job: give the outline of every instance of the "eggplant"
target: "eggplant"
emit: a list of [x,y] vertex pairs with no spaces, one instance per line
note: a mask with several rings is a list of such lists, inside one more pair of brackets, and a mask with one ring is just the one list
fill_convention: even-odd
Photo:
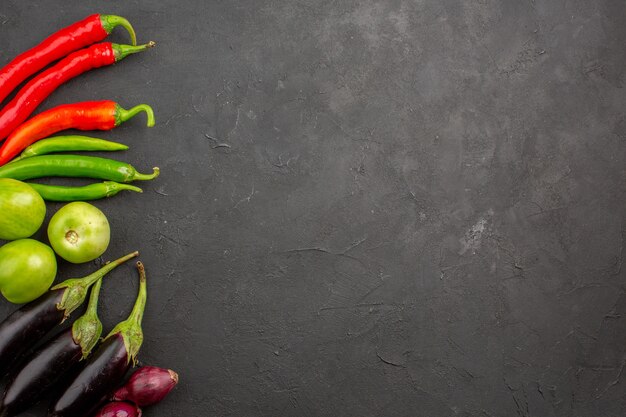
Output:
[[129,401],[141,407],[149,406],[157,403],[163,400],[176,385],[179,381],[179,377],[177,373],[171,370],[152,366],[145,366],[140,368],[135,372],[124,386],[119,388],[114,394],[112,399],[116,401]]
[[83,278],[67,280],[55,286],[39,298],[25,305],[6,318],[0,325],[0,377],[5,375],[9,369],[23,353],[32,348],[38,341],[55,327],[63,322],[75,310],[83,303],[91,286],[110,271],[127,260],[137,256],[139,252],[134,252],[115,261],[109,263],[97,271]]
[[27,409],[31,405],[37,402],[38,397],[45,393],[59,380],[66,374],[77,366],[81,360],[86,359],[99,340],[102,332],[102,324],[97,315],[98,300],[102,279],[99,279],[92,289],[88,306],[86,313],[74,322],[73,327],[61,332],[48,343],[39,349],[11,379],[5,390],[0,407],[0,417],[12,417]]
[[94,417],[142,417],[142,412],[136,405],[126,402],[110,402],[103,407],[96,413]]
[[131,366],[136,364],[136,357],[143,342],[143,333],[141,325],[147,299],[146,275],[142,262],[137,262],[140,283],[138,295],[132,311],[127,319],[116,326],[103,341],[98,348],[87,360],[83,368],[49,409],[48,417],[68,417],[89,416],[99,406],[108,399],[114,390],[121,382]]

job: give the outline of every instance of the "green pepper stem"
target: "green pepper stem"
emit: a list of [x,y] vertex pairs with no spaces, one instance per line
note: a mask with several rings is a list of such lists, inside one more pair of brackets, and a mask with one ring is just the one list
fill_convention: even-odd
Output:
[[118,266],[130,259],[138,256],[139,252],[134,252],[108,263],[97,271],[85,277],[76,279],[69,279],[53,287],[52,290],[63,289],[65,290],[61,301],[57,306],[58,309],[64,311],[66,318],[77,308],[83,303],[86,297],[88,289],[97,281],[103,277],[109,272]]
[[136,363],[136,357],[143,342],[142,322],[147,300],[147,287],[145,269],[143,263],[139,261],[136,264],[139,275],[139,289],[137,298],[134,306],[129,316],[125,321],[118,323],[105,339],[118,335],[122,337],[124,342],[129,362]]
[[150,180],[154,179],[158,177],[160,173],[160,169],[158,167],[154,167],[153,169],[153,173],[149,174],[144,174],[137,172],[133,175],[132,180]]
[[83,354],[82,359],[86,359],[97,343],[102,333],[103,326],[97,314],[98,302],[102,281],[101,277],[94,285],[91,292],[87,309],[84,315],[77,319],[72,326],[72,336],[75,343],[80,346]]
[[141,188],[128,184],[124,184],[111,181],[105,181],[104,183],[107,188],[107,196],[112,196],[123,190],[134,191],[134,192],[143,193],[143,191]]
[[110,34],[115,27],[120,26],[124,28],[129,32],[131,39],[132,45],[136,45],[136,35],[134,29],[128,20],[122,17],[114,15],[100,15],[101,25],[102,23],[103,28],[107,34]]
[[117,126],[124,122],[125,122],[132,118],[141,112],[145,112],[147,116],[147,126],[152,128],[155,124],[155,118],[153,109],[149,105],[145,104],[141,104],[127,110],[118,105],[116,106],[115,119],[115,125]]

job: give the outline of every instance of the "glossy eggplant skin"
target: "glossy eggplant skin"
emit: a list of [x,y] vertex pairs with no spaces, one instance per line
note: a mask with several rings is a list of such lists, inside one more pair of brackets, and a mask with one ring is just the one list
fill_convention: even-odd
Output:
[[50,409],[48,415],[50,417],[68,417],[89,416],[105,401],[120,384],[132,364],[129,360],[123,338],[119,333],[106,339],[89,358],[84,367],[71,383],[67,387]]
[[24,352],[32,347],[45,335],[64,320],[64,311],[58,309],[57,305],[62,301],[64,289],[49,291],[39,298],[23,306],[8,317],[0,325],[0,376],[4,376]]
[[24,366],[11,377],[4,394],[0,408],[0,417],[8,417],[17,415],[39,400],[52,386],[56,382],[79,363],[82,357],[82,349],[74,340],[72,334],[72,328],[60,333],[30,357]]

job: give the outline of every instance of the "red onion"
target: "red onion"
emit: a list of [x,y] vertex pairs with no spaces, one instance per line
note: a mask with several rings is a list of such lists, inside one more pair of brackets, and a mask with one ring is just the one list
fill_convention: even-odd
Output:
[[142,413],[140,409],[136,405],[125,402],[110,402],[103,407],[94,417],[141,417]]
[[178,382],[178,374],[171,370],[150,366],[146,366],[138,369],[124,386],[118,389],[113,396],[113,400],[118,401],[129,401],[134,403],[141,407],[143,407],[158,403],[171,391]]

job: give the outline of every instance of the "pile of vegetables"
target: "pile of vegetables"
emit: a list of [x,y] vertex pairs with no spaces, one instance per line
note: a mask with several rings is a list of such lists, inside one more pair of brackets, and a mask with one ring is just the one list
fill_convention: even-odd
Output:
[[[39,401],[54,388],[55,393],[48,417],[106,416],[111,417],[141,416],[141,409],[161,401],[178,383],[178,375],[172,370],[149,366],[141,367],[124,383],[128,371],[137,364],[137,356],[143,343],[142,321],[147,299],[147,279],[143,263],[138,261],[139,288],[134,307],[127,319],[119,323],[102,339],[103,326],[97,314],[99,296],[104,276],[123,263],[139,255],[135,251],[107,264],[84,278],[69,279],[53,286],[57,273],[57,256],[69,262],[78,264],[92,261],[105,254],[111,239],[111,229],[105,213],[87,201],[114,196],[123,190],[142,192],[140,188],[128,183],[138,180],[152,180],[159,175],[159,168],[153,168],[151,173],[140,173],[131,164],[112,159],[67,153],[84,151],[117,152],[127,150],[127,145],[91,137],[75,135],[51,136],[68,129],[89,130],[110,130],[141,113],[146,113],[148,127],[154,126],[155,118],[151,106],[141,104],[127,110],[115,102],[107,100],[60,105],[30,117],[39,105],[63,83],[89,70],[114,64],[128,56],[152,48],[155,42],[137,45],[135,31],[127,20],[119,16],[95,14],[54,33],[38,45],[18,56],[0,70],[0,104],[25,81],[29,80],[0,111],[0,239],[8,242],[0,247],[0,294],[11,303],[25,304],[0,323],[0,378],[6,377],[7,384],[0,400],[0,417],[15,416]],[[45,177],[74,177],[103,180],[82,186],[69,186],[22,182]],[[46,201],[68,202],[51,217],[47,227],[49,245],[31,238],[43,225],[46,215]],[[132,45],[121,45],[102,41],[118,26],[125,28],[130,35]],[[68,328],[47,339],[48,335],[82,305],[89,295],[86,311]]]

